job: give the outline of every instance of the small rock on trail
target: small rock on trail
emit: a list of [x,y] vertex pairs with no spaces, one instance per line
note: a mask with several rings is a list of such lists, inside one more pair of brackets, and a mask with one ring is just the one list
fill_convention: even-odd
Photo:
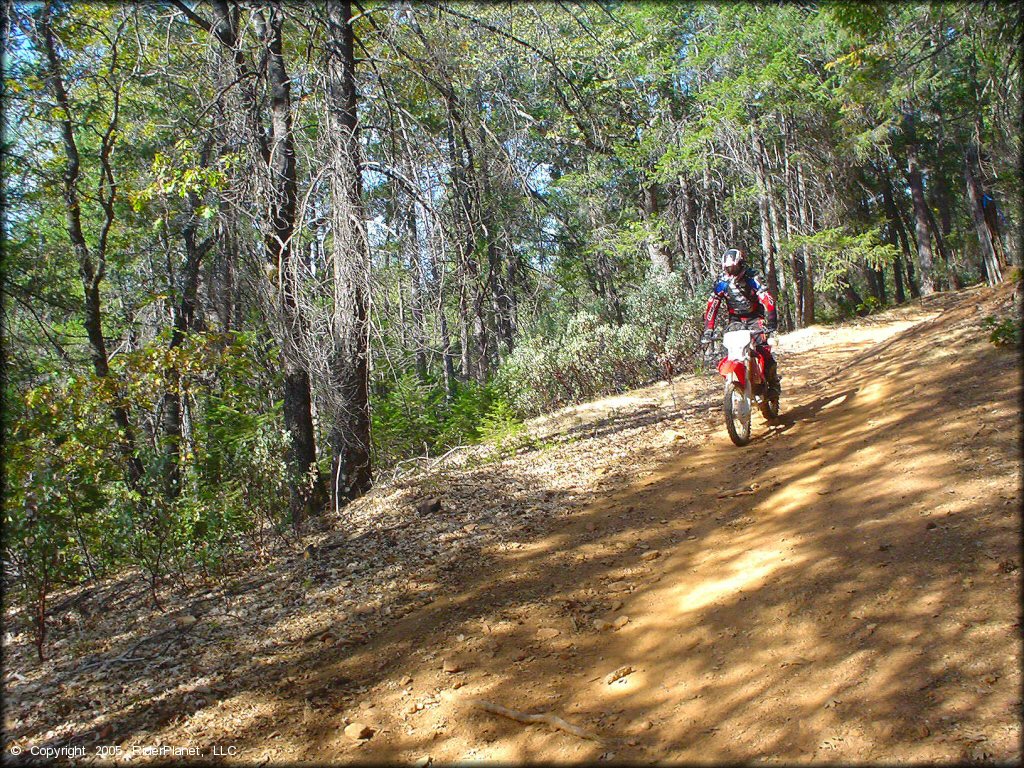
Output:
[[372,737],[374,730],[369,726],[360,722],[354,722],[345,727],[344,732],[345,736],[354,741],[366,740]]
[[604,680],[606,684],[610,685],[615,682],[635,672],[634,666],[629,665],[623,665],[607,675]]
[[416,510],[419,515],[431,515],[439,513],[442,509],[442,502],[438,499],[433,497],[429,497],[417,503]]

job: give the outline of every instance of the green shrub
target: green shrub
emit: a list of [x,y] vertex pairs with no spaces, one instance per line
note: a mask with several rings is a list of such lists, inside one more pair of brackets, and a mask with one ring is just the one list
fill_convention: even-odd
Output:
[[451,402],[441,412],[440,430],[434,442],[435,453],[441,453],[461,445],[473,444],[481,440],[480,427],[481,421],[493,402],[493,390],[472,381],[458,384]]
[[624,322],[620,325],[609,323],[593,312],[583,311],[571,315],[553,333],[530,335],[521,340],[512,354],[501,363],[495,383],[503,396],[519,413],[536,414],[567,404],[644,385],[658,378],[667,370],[691,370],[699,336],[704,297],[686,296],[679,274],[653,273],[623,298]]
[[480,421],[479,432],[481,439],[486,442],[493,444],[499,457],[513,454],[531,442],[524,423],[519,419],[511,405],[503,399],[497,399],[492,404],[490,408]]
[[406,373],[391,385],[388,391],[373,401],[371,412],[371,433],[373,442],[375,463],[381,466],[389,466],[402,459],[429,453],[440,430],[438,414],[438,402],[443,395],[439,388],[420,381],[415,373]]
[[858,315],[868,315],[876,312],[883,308],[882,302],[876,296],[866,296],[862,302],[856,305],[855,310]]
[[989,341],[999,347],[1019,345],[1021,340],[1021,333],[1019,325],[1013,320],[1009,318],[1000,319],[993,316],[988,316],[982,320],[982,327],[989,330]]
[[425,455],[440,455],[457,446],[478,443],[481,438],[480,427],[482,420],[494,401],[492,388],[473,382],[459,382],[455,387],[452,398],[446,401],[443,383],[435,380],[421,381],[415,373],[408,372],[386,385],[378,385],[371,400],[371,424],[375,466],[382,469],[393,466],[399,461]]
[[[280,384],[259,362],[265,354],[253,336],[196,334],[172,350],[163,338],[114,360],[109,377],[99,378],[91,374],[54,379],[8,398],[10,425],[4,447],[5,497],[3,561],[12,595],[21,602],[32,604],[37,643],[42,656],[47,595],[56,589],[130,565],[141,565],[154,589],[159,578],[171,572],[211,574],[230,552],[252,549],[267,528],[287,519],[286,435],[281,427],[280,403],[267,397]],[[177,494],[168,493],[164,481],[169,468],[168,437],[159,429],[162,400],[167,392],[187,404],[188,428],[178,448],[181,483]],[[123,438],[110,416],[115,406],[127,407],[135,430],[134,450],[145,471],[141,479],[128,486]]]

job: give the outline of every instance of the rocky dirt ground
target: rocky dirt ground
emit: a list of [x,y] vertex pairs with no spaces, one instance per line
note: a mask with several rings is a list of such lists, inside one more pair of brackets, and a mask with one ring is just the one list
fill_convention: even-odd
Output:
[[[724,432],[718,376],[693,376],[560,411],[530,424],[533,444],[504,460],[490,448],[463,450],[424,466],[324,520],[305,540],[216,586],[163,593],[166,613],[152,609],[143,585],[131,577],[58,596],[50,661],[37,664],[21,616],[8,610],[4,642],[4,756],[41,747],[85,747],[87,762],[157,761],[131,747],[199,747],[206,759],[251,764],[360,761],[414,764],[468,762],[975,761],[1020,761],[1021,653],[1021,372],[1020,349],[994,347],[980,321],[989,315],[1021,319],[1013,286],[939,295],[839,327],[808,328],[782,338],[783,416],[773,428],[755,416],[754,441],[738,450]],[[121,746],[121,755],[103,759],[96,746]]]

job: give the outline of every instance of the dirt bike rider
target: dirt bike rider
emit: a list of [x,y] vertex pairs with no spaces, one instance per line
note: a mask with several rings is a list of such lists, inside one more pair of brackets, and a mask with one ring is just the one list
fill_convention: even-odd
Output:
[[[701,339],[702,345],[711,343],[719,306],[724,300],[730,320],[738,320],[748,325],[754,320],[769,333],[777,331],[778,321],[774,299],[758,279],[754,270],[747,267],[743,250],[738,248],[730,248],[723,254],[722,265],[723,273],[715,283],[712,293],[708,300],[704,317],[705,329]],[[768,347],[766,335],[759,335],[758,349],[764,353],[766,364],[766,378],[771,396],[777,397],[782,393],[777,371],[777,364]]]

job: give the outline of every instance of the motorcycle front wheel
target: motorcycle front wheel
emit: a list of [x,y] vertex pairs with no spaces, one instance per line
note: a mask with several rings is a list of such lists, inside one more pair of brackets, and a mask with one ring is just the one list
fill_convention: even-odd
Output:
[[731,440],[738,446],[744,446],[749,442],[751,429],[751,403],[743,388],[736,387],[735,382],[729,381],[725,384],[724,406],[726,426]]
[[761,405],[761,412],[765,419],[769,424],[773,424],[777,421],[780,412],[779,401],[777,397],[768,397],[766,394],[766,398]]

